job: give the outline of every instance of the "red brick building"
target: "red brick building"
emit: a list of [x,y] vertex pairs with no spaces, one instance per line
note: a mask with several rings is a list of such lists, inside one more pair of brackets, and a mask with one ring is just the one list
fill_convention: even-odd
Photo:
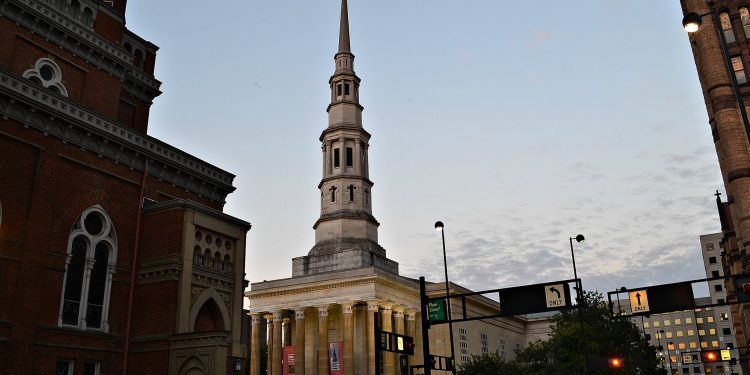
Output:
[[221,212],[227,195],[233,191],[233,175],[147,134],[149,110],[161,83],[153,76],[157,47],[125,28],[125,0],[7,0],[0,3],[0,374],[232,374],[244,371],[246,350],[241,341],[244,279],[245,236],[251,224]]

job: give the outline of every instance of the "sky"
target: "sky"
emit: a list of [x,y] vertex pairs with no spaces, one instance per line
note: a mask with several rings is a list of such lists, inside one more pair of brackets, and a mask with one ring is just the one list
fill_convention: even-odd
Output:
[[[349,19],[356,74],[362,79],[360,94],[364,128],[371,133],[370,150],[373,214],[380,223],[378,240],[405,276],[443,281],[442,241],[433,223],[443,220],[450,280],[477,291],[569,279],[573,277],[569,237],[582,233],[587,241],[575,246],[576,267],[585,289],[602,292],[704,278],[699,235],[721,231],[713,192],[724,189],[688,37],[682,28],[679,0],[498,1],[494,0],[349,0]],[[164,83],[151,111],[149,134],[235,174],[236,191],[228,197],[224,212],[253,223],[247,235],[246,278],[252,282],[291,277],[292,257],[305,256],[315,243],[313,225],[318,218],[322,157],[318,138],[327,125],[328,80],[334,70],[333,58],[338,46],[340,0],[226,0],[212,3],[180,0],[129,1],[126,26],[159,47],[155,76]]]

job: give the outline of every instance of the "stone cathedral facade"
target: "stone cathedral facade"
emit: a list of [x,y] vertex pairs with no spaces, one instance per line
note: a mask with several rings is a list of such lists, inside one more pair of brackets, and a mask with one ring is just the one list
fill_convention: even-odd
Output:
[[[400,374],[403,365],[408,372],[412,366],[423,364],[420,354],[401,362],[394,353],[384,353],[381,360],[376,359],[375,323],[384,330],[415,337],[416,352],[421,354],[422,343],[418,280],[399,275],[398,263],[388,258],[385,249],[378,244],[378,222],[372,214],[373,184],[369,177],[368,151],[370,135],[362,126],[362,106],[359,101],[360,81],[354,70],[354,58],[350,46],[347,1],[342,0],[338,52],[334,55],[335,69],[329,81],[328,125],[320,136],[322,152],[322,178],[318,186],[320,190],[320,218],[314,223],[315,243],[307,255],[292,259],[292,278],[253,283],[247,293],[251,318],[250,375],[261,375],[263,361],[269,375],[295,374],[299,375],[358,374],[375,374],[378,366],[384,375]],[[500,352],[512,357],[514,349],[524,346],[527,321],[521,318],[501,318],[486,322],[474,322],[454,328],[456,359],[468,359],[470,353]],[[449,356],[447,325],[430,328],[432,354]],[[494,301],[478,298],[470,301],[470,308],[475,312],[496,312],[499,307]],[[437,295],[444,291],[443,284],[428,284],[428,294]],[[261,359],[261,348],[267,345],[267,357]]]

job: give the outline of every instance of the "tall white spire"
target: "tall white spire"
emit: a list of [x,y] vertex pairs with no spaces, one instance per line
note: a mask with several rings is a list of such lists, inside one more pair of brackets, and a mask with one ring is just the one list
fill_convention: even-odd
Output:
[[360,78],[356,76],[353,68],[354,56],[351,52],[350,43],[347,0],[342,0],[338,50],[335,56],[335,70],[329,81],[331,93],[331,102],[328,107],[328,126],[321,135],[323,159],[322,178],[319,184],[321,211],[320,216],[314,225],[315,233],[315,244],[307,256],[293,259],[293,277],[325,272],[366,267],[376,267],[398,274],[398,264],[386,258],[385,251],[378,243],[378,223],[372,214],[372,191],[373,183],[369,178],[369,168],[368,155],[370,134],[362,128],[362,107],[359,103],[359,92]]

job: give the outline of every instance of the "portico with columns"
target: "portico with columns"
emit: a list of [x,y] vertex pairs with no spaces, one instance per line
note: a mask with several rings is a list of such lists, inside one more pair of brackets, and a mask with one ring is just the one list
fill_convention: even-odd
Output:
[[[329,344],[342,344],[338,362],[344,374],[375,374],[376,363],[375,352],[375,330],[376,318],[382,330],[407,335],[417,338],[417,347],[421,349],[421,342],[417,337],[419,307],[418,284],[413,280],[391,274],[372,267],[327,274],[324,279],[315,276],[277,280],[254,284],[250,295],[253,332],[260,331],[261,318],[265,316],[274,323],[269,326],[267,340],[269,359],[268,366],[272,375],[282,375],[282,353],[285,346],[294,346],[295,358],[295,374],[329,374],[331,363]],[[400,373],[398,356],[391,353],[384,353],[381,364],[384,375]],[[258,356],[263,338],[251,334],[251,352]],[[251,375],[260,375],[259,361],[250,360]],[[289,321],[287,326],[282,325],[281,321]]]

